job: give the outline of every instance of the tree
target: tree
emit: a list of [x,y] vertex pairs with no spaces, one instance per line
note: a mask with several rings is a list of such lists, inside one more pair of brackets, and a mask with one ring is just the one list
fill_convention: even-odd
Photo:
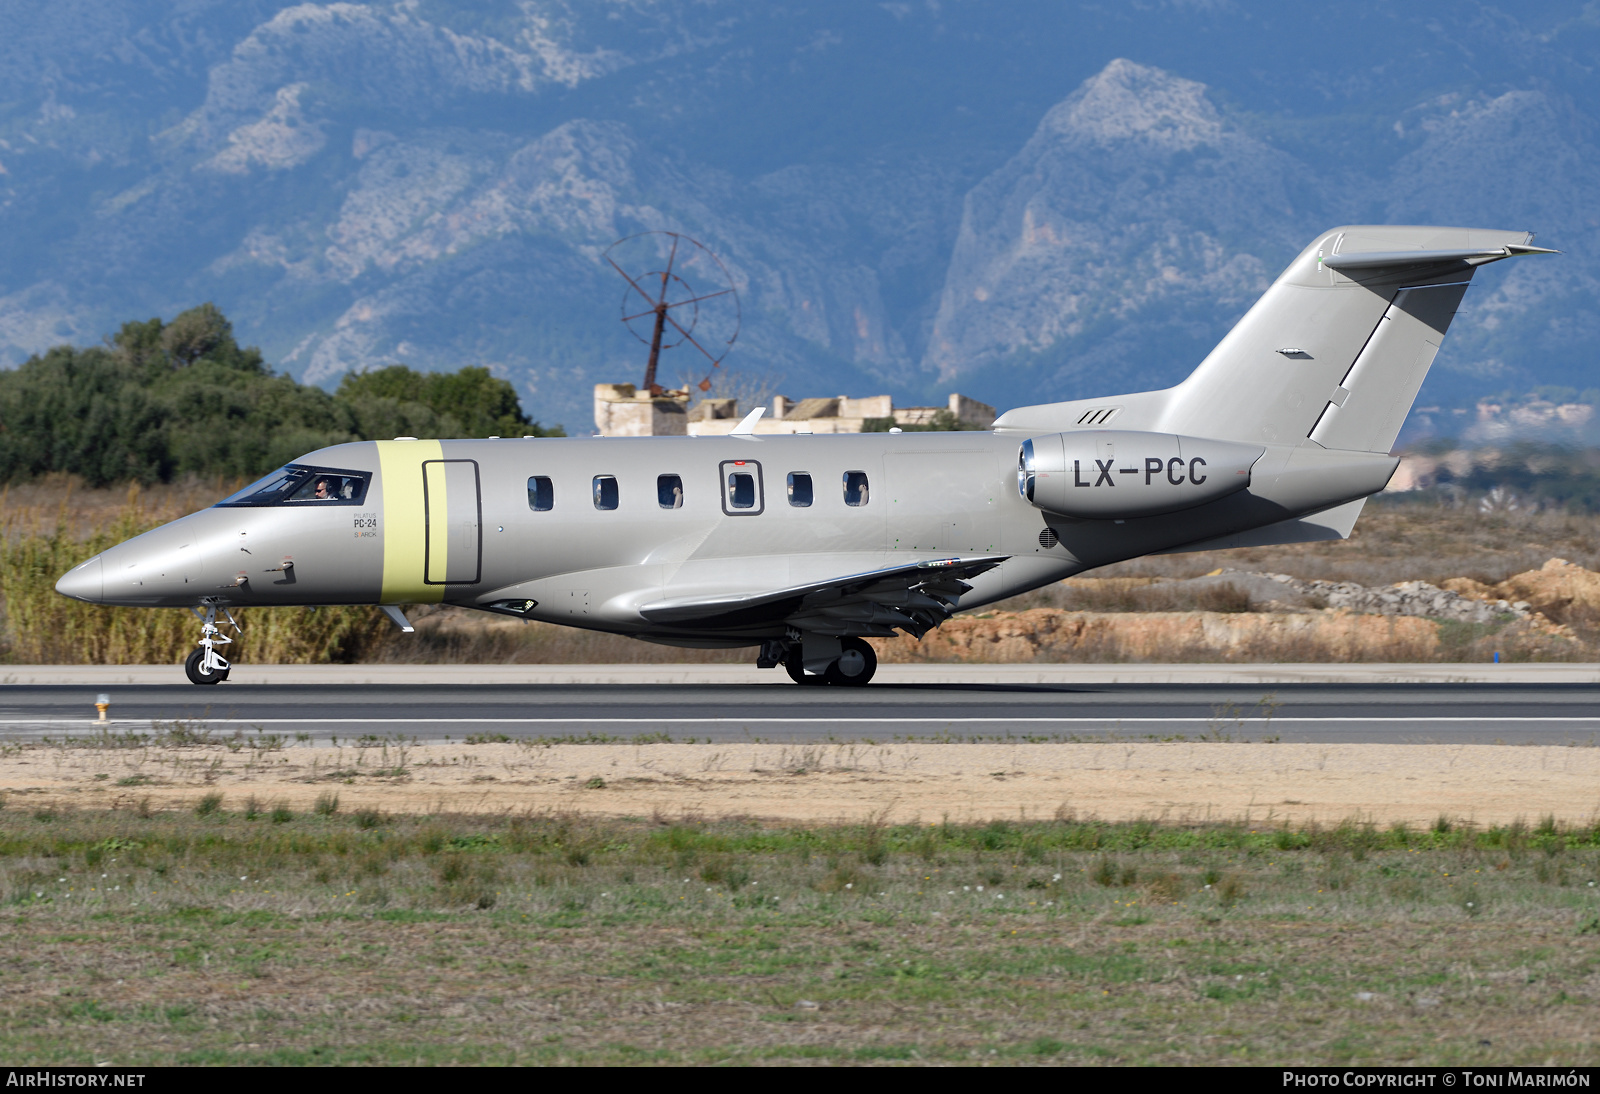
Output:
[[428,431],[448,436],[563,436],[561,429],[544,429],[524,415],[514,388],[508,381],[494,377],[486,367],[467,366],[454,373],[419,373],[402,364],[345,376],[335,396],[355,408],[364,425],[384,417],[394,420],[433,420],[446,428],[412,433],[419,436]]
[[125,481],[159,482],[187,473],[245,478],[260,475],[313,449],[348,441],[405,435],[434,437],[560,435],[527,420],[511,385],[477,366],[451,374],[419,373],[401,365],[347,377],[336,395],[270,370],[257,348],[238,346],[225,315],[210,303],[185,311],[168,323],[159,318],[125,323],[103,346],[83,349],[63,345],[33,357],[16,370],[0,372],[0,482],[22,479],[53,471],[76,473],[95,486]]

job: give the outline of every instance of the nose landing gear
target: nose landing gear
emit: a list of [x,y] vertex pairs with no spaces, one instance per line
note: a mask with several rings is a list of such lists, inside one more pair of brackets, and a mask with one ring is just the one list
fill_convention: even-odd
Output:
[[829,662],[823,673],[812,675],[806,673],[799,644],[792,645],[783,662],[786,672],[795,683],[805,685],[864,686],[873,678],[877,665],[876,653],[863,639],[847,637],[840,640],[842,648],[839,658]]
[[[202,602],[203,612],[199,609],[190,609],[203,622],[202,635],[198,646],[185,660],[185,671],[191,683],[198,685],[214,685],[227,679],[231,668],[231,663],[217,652],[217,646],[233,643],[233,638],[223,634],[216,622],[219,606],[210,600]],[[225,607],[221,611],[237,634],[242,630]]]

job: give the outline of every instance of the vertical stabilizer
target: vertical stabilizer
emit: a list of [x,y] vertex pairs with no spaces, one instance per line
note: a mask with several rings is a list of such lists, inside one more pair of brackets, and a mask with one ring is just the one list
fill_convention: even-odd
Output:
[[1435,227],[1355,226],[1329,230],[1307,247],[1183,384],[1167,392],[1158,419],[1148,427],[1165,432],[1254,442],[1298,443],[1308,439],[1329,448],[1387,452],[1393,444],[1477,266],[1514,255],[1540,252],[1527,232]]

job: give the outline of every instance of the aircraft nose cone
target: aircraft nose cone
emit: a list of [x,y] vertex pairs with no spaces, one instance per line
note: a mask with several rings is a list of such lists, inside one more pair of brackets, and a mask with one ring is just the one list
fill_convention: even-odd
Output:
[[102,558],[98,555],[74,568],[57,581],[55,588],[57,592],[71,598],[91,603],[98,603],[103,599],[104,589]]

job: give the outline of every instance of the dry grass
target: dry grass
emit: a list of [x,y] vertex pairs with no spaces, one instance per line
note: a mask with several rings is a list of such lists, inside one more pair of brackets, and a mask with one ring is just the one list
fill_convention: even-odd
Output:
[[779,828],[750,823],[584,822],[562,817],[398,817],[63,813],[32,815],[0,813],[0,918],[7,932],[8,990],[0,1001],[0,1053],[17,1064],[1042,1062],[1166,1064],[1595,1064],[1598,855],[1593,832],[1519,826],[1490,830],[1172,828],[1074,823]]
[[1417,580],[1438,584],[1451,577],[1469,577],[1489,585],[1541,565],[1551,557],[1561,557],[1590,569],[1600,568],[1600,514],[1569,514],[1555,510],[1485,514],[1470,506],[1454,506],[1380,495],[1368,503],[1349,540],[1186,554],[1148,556],[1096,570],[1094,577],[1196,577],[1219,568],[1288,573],[1306,580],[1351,581],[1370,586]]
[[243,479],[185,477],[172,483],[99,488],[86,488],[77,476],[53,473],[31,481],[0,486],[0,533],[8,537],[24,532],[54,533],[59,526],[73,539],[86,540],[96,529],[117,523],[130,506],[136,506],[154,524],[163,523],[207,507],[247,485]]

